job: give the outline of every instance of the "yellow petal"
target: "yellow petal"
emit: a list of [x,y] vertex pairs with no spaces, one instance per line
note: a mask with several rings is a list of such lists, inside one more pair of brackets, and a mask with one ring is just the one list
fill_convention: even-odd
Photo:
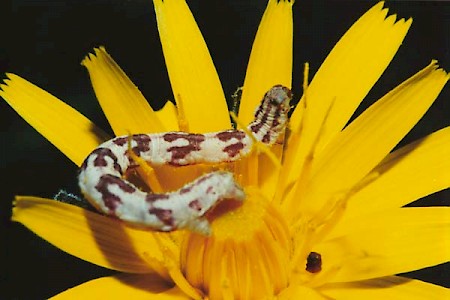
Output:
[[159,33],[165,60],[175,99],[178,107],[186,119],[188,130],[192,132],[206,132],[227,129],[231,127],[227,105],[220,81],[204,40],[188,7],[184,0],[154,0]]
[[328,282],[345,282],[362,280],[391,275],[416,270],[446,262],[450,260],[450,207],[428,207],[426,208],[401,208],[383,212],[372,216],[367,216],[352,220],[341,226],[333,236],[343,234],[342,236],[325,241],[313,247],[313,251],[321,254],[323,264],[321,273],[333,273]]
[[[274,164],[271,158],[265,154],[261,154],[263,155],[259,155],[258,160],[257,166],[256,166],[258,174],[258,181],[259,187],[262,193],[269,199],[273,199],[275,193],[278,188],[278,179],[280,174],[281,168]],[[283,151],[283,145],[277,144],[271,146],[270,151],[275,154],[275,156],[281,160],[282,155]],[[247,167],[250,168],[250,165]]]
[[133,133],[142,133],[161,132],[166,131],[163,125],[156,116],[149,104],[137,87],[132,82],[123,71],[106,51],[104,47],[95,48],[95,54],[90,54],[81,62],[88,70],[95,93],[100,104],[116,136]]
[[175,106],[172,102],[168,101],[167,101],[163,108],[158,111],[156,111],[156,115],[163,125],[165,129],[165,131],[177,131],[179,130],[178,121],[177,110]]
[[450,216],[450,208],[444,207],[406,207],[404,208],[393,208],[367,214],[345,218],[338,223],[328,235],[327,239],[332,239],[355,231],[359,231],[369,229],[374,229],[386,226],[383,224],[388,223],[393,226],[397,223],[406,224],[423,224],[430,220],[431,222],[438,221],[444,221],[444,216]]
[[392,208],[400,207],[421,198],[449,187],[450,183],[450,126],[411,144],[404,147],[392,153],[377,166],[368,176],[374,178],[369,184],[357,192],[349,201],[347,207],[345,217],[350,217]]
[[130,273],[150,273],[155,272],[167,278],[167,274],[162,262],[164,257],[152,233],[126,227],[117,220],[84,210],[78,207],[51,200],[34,197],[18,196],[15,202],[12,219],[21,223],[38,235],[60,249],[79,258],[104,267]]
[[294,1],[283,0],[278,2],[277,0],[269,0],[268,4],[258,29],[253,45],[247,69],[239,111],[239,118],[245,125],[253,120],[253,116],[255,109],[260,102],[266,91],[276,84],[282,84],[290,88],[292,77],[293,37],[293,31],[292,8]]
[[207,165],[194,165],[182,167],[178,167],[167,165],[163,165],[161,166],[154,166],[153,169],[155,170],[162,187],[162,191],[172,191],[176,190],[180,188],[189,182],[194,180],[203,174],[214,171],[211,167]]
[[[331,205],[348,193],[352,194],[352,188],[380,162],[420,119],[438,95],[448,79],[447,73],[441,69],[438,69],[434,60],[431,64],[404,82],[370,107],[333,139],[323,151],[321,155],[315,159],[315,163],[311,172],[311,179],[306,185],[306,190],[294,189],[289,208],[296,209],[306,216],[312,216],[327,203]],[[302,197],[299,202],[295,197]],[[305,182],[300,182],[304,187]]]
[[[382,10],[384,2],[380,2],[363,15],[344,35],[335,46],[315,75],[307,90],[307,98],[304,97],[294,111],[290,120],[291,129],[301,135],[300,143],[292,141],[298,136],[292,133],[285,155],[286,166],[281,173],[290,178],[285,180],[288,184],[297,178],[299,170],[302,170],[305,159],[312,152],[319,153],[330,140],[336,134],[342,129],[360,103],[387,67],[401,44],[413,20],[404,21],[403,19],[395,22],[395,15],[391,16],[386,19],[387,9]],[[308,110],[304,112],[305,102]],[[302,128],[300,133],[300,123],[302,123]]]
[[14,74],[7,74],[8,78],[1,86],[0,94],[8,103],[14,109],[33,127],[77,165],[81,165],[87,155],[97,146],[102,142],[109,139],[107,135],[86,118],[74,109],[52,95],[20,77]]
[[96,279],[89,281],[73,288],[67,290],[51,298],[52,300],[75,299],[91,299],[95,298],[108,299],[115,299],[119,300],[126,299],[149,299],[172,300],[186,300],[191,299],[185,295],[177,288],[171,288],[168,284],[157,277],[145,275],[132,275],[126,274]]
[[305,286],[299,285],[290,285],[289,287],[284,290],[278,295],[276,299],[283,300],[299,299],[318,300],[330,300],[329,298],[323,295],[319,292],[315,290]]
[[[278,2],[277,0],[269,0],[268,4],[261,21],[253,44],[252,50],[247,68],[239,110],[239,118],[242,123],[247,124],[253,120],[254,116],[254,112],[266,91],[276,84],[282,84],[291,88],[292,72],[293,46],[293,31],[292,8],[294,1],[283,0]],[[252,169],[259,176],[258,180],[261,190],[269,199],[274,194],[278,180],[279,171],[266,155],[261,155],[258,160],[252,165],[245,168]],[[272,149],[277,156],[281,158],[282,148],[276,145]]]
[[334,299],[356,299],[375,300],[384,299],[407,300],[411,300],[450,299],[450,290],[440,286],[417,280],[396,276],[390,276],[388,277],[378,278],[369,280],[354,282],[328,284],[321,288],[320,289],[321,292]]

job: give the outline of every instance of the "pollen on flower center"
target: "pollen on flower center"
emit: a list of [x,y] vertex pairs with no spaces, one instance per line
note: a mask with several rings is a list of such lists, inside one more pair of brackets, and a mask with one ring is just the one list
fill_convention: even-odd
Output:
[[254,232],[260,228],[264,222],[263,218],[268,207],[267,200],[260,200],[264,198],[259,198],[260,201],[255,201],[255,196],[251,196],[251,192],[247,192],[247,199],[242,203],[236,203],[231,201],[225,202],[218,206],[213,213],[212,229],[214,233],[215,238],[223,240],[231,238],[236,241],[244,241],[253,238]]
[[243,204],[215,217],[212,223],[212,235],[208,237],[193,233],[187,236],[182,246],[181,253],[181,268],[190,284],[200,290],[211,299],[233,298],[238,299],[263,298],[269,295],[275,295],[287,286],[289,282],[289,262],[291,255],[291,243],[288,232],[288,228],[278,211],[256,191],[248,190],[246,199]]

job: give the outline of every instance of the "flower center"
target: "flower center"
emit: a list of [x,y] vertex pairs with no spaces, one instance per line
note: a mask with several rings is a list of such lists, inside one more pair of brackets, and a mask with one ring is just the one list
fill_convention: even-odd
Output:
[[287,226],[276,208],[255,189],[249,187],[246,191],[247,199],[240,205],[231,201],[222,203],[214,211],[211,217],[213,234],[208,237],[193,233],[188,234],[182,245],[181,252],[181,267],[184,274],[190,284],[200,290],[211,299],[233,298],[238,299],[257,299],[276,294],[288,286],[290,269],[289,265],[292,249]]

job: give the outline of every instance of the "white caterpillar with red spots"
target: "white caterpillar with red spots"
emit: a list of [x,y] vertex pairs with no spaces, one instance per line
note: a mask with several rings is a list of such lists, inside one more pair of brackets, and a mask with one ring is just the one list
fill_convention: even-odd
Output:
[[255,112],[255,119],[247,126],[247,132],[253,133],[251,138],[244,130],[228,130],[214,133],[198,134],[179,132],[172,132],[153,134],[139,134],[117,137],[103,143],[88,156],[81,167],[79,177],[79,185],[83,194],[95,208],[106,214],[135,225],[147,227],[152,230],[167,231],[185,228],[209,235],[210,229],[205,214],[221,200],[226,199],[244,200],[245,195],[242,189],[235,181],[232,172],[218,171],[205,174],[194,181],[173,192],[157,194],[142,191],[130,182],[123,178],[128,169],[137,165],[128,153],[130,147],[133,152],[151,165],[164,165],[183,166],[201,163],[211,164],[235,161],[251,153],[254,139],[271,146],[286,127],[292,94],[288,88],[277,84],[267,92]]

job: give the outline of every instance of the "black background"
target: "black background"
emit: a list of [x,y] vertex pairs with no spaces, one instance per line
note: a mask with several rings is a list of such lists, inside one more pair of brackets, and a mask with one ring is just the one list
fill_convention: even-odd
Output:
[[[68,0],[60,1],[6,0],[0,6],[0,73],[13,72],[27,79],[63,100],[80,111],[102,128],[111,133],[110,128],[96,100],[85,69],[79,63],[94,46],[104,45],[156,109],[161,108],[163,99],[173,99],[159,40],[153,6],[151,0],[100,0],[90,1]],[[0,166],[1,174],[0,217],[1,223],[0,298],[13,299],[43,299],[88,280],[113,273],[64,253],[36,236],[21,225],[9,221],[12,201],[15,194],[51,197],[61,188],[78,194],[76,182],[77,167],[16,114],[5,102],[0,101]],[[243,82],[248,57],[256,30],[266,5],[266,1],[236,0],[187,0],[204,36],[223,84],[225,94],[230,95]],[[387,6],[401,17],[414,17],[413,25],[402,46],[387,70],[360,107],[359,112],[401,82],[429,63],[431,59],[438,59],[441,66],[450,71],[450,2],[388,1]],[[313,75],[332,47],[353,22],[376,2],[372,1],[338,1],[298,0],[294,7],[294,58],[293,89],[296,96],[301,94],[303,62],[309,61]],[[401,144],[409,142],[450,124],[450,91],[448,85],[431,109]],[[449,287],[450,266],[446,264],[407,274],[409,276]],[[421,200],[415,205],[449,205],[449,192],[447,190]]]

